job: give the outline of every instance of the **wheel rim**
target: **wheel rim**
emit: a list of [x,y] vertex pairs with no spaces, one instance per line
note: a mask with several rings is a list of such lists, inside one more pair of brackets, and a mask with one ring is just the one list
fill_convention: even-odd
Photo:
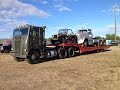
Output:
[[33,54],[31,57],[31,58],[34,62],[37,58],[36,54]]
[[30,57],[28,58],[28,62],[31,64],[35,64],[39,62],[39,54],[35,51],[30,53]]

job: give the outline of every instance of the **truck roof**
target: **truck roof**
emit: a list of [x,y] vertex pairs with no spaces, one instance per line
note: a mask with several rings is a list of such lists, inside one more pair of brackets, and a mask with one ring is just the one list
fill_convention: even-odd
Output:
[[27,25],[23,25],[16,27],[16,29],[19,28],[24,28],[33,27],[46,28],[46,26],[38,26],[26,24]]

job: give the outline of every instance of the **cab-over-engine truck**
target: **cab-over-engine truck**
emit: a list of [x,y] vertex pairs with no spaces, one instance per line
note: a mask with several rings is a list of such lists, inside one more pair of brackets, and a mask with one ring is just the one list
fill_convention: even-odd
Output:
[[45,30],[46,26],[41,27],[30,25],[23,25],[25,26],[21,26],[15,29],[14,28],[12,44],[13,48],[14,55],[13,55],[15,60],[19,62],[25,60],[25,59],[31,64],[35,64],[43,60],[50,58],[54,58],[58,57],[62,59],[66,58],[67,57],[71,57],[75,56],[75,51],[79,51],[80,55],[82,53],[94,51],[98,51],[96,52],[103,51],[105,49],[109,48],[109,46],[105,45],[101,46],[85,47],[83,45],[79,44],[65,43],[54,45],[47,45],[46,47],[45,34]]

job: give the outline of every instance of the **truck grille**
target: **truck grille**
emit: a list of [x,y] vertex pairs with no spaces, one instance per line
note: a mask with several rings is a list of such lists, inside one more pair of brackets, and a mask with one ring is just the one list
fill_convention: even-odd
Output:
[[21,41],[15,41],[15,52],[16,54],[20,54],[20,51]]

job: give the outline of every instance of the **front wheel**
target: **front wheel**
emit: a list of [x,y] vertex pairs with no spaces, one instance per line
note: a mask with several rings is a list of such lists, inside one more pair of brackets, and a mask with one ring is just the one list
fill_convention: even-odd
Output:
[[31,51],[29,54],[28,58],[27,59],[28,63],[31,64],[35,64],[39,62],[39,58],[40,56],[38,52],[36,51]]

